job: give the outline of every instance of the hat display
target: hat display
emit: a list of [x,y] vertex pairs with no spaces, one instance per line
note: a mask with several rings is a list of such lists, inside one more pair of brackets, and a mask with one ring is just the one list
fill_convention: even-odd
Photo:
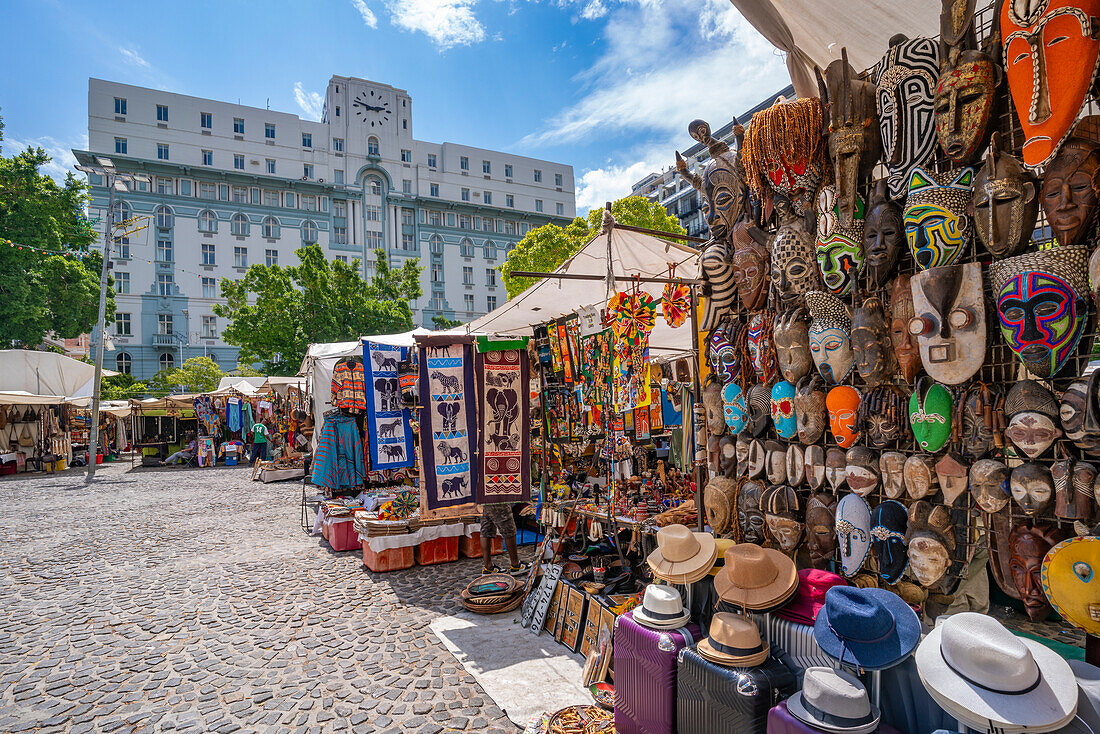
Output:
[[826,593],[824,606],[817,615],[814,627],[814,637],[825,653],[840,662],[868,670],[882,670],[896,665],[911,654],[920,639],[921,627],[917,615],[902,599],[892,592],[884,589],[847,587],[833,587]]
[[787,711],[795,718],[817,729],[829,732],[843,732],[847,734],[867,734],[874,731],[878,726],[880,714],[878,707],[872,706],[866,689],[859,679],[844,671],[823,667],[810,667],[805,670],[802,690],[787,700]]
[[709,636],[700,641],[696,649],[700,656],[709,661],[723,666],[750,667],[758,665],[766,659],[769,653],[769,645],[762,640],[757,625],[745,617],[737,614],[720,612],[713,615],[709,629]]
[[820,609],[824,606],[826,593],[835,586],[845,586],[849,583],[841,576],[821,569],[803,569],[797,572],[799,580],[797,589],[787,604],[773,613],[777,616],[801,624],[809,625],[813,624]]
[[721,600],[749,610],[764,610],[772,608],[789,598],[797,588],[799,581],[794,561],[780,551],[764,548],[752,543],[741,543],[728,548],[724,555],[724,568],[714,579],[715,590]]
[[950,616],[927,635],[918,648],[915,657],[919,677],[932,698],[949,714],[967,726],[983,731],[1016,732],[1047,732],[1059,729],[1073,718],[1077,710],[1078,692],[1072,669],[1056,652],[1036,641],[1014,635],[995,619],[984,614],[965,612]]
[[703,579],[718,556],[714,538],[710,533],[694,532],[682,524],[672,524],[659,529],[657,533],[657,548],[648,556],[647,561],[655,576],[671,583],[687,584]]
[[676,589],[665,585],[649,584],[645,590],[642,605],[632,611],[633,620],[644,626],[655,629],[675,629],[686,624],[690,618],[690,611],[684,608],[680,594]]
[[1100,635],[1100,577],[1096,573],[1100,568],[1100,536],[1074,537],[1057,544],[1047,552],[1042,565],[1041,578],[1044,592],[1056,611],[1067,621],[1093,635]]

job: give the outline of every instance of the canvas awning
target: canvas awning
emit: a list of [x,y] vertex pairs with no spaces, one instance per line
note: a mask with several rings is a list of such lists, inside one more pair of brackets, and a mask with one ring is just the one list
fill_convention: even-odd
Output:
[[12,390],[14,391],[0,391],[0,405],[55,405],[67,402],[65,397],[54,395],[44,395],[31,393],[24,391]]
[[[30,350],[0,350],[0,390],[74,399],[91,397],[93,390],[95,369],[93,365],[55,353]],[[109,370],[103,370],[103,377],[119,374]]]

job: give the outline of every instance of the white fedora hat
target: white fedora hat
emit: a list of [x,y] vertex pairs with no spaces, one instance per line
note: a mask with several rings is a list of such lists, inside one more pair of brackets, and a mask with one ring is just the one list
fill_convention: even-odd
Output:
[[797,719],[815,728],[831,732],[843,732],[847,734],[868,734],[878,727],[880,716],[878,708],[871,705],[866,689],[857,678],[846,672],[824,667],[810,667],[805,670],[802,690],[787,700],[788,712]]
[[643,626],[658,629],[675,629],[683,626],[690,620],[690,612],[683,607],[681,597],[678,591],[669,586],[651,584],[646,587],[642,605],[634,609],[632,613],[633,619]]
[[946,712],[971,728],[981,731],[1018,732],[1048,732],[1060,729],[1075,717],[1078,701],[1078,686],[1069,664],[1055,652],[1036,641],[1015,636],[996,620],[984,614],[967,612],[950,616],[928,634],[916,650],[915,659],[920,679],[931,696]]

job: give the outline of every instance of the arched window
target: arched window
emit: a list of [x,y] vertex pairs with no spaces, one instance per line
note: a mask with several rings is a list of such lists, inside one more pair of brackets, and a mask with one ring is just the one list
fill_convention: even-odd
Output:
[[213,211],[205,210],[200,213],[198,223],[198,228],[200,232],[209,233],[213,233],[217,231],[217,218]]
[[371,177],[366,180],[366,188],[368,193],[375,196],[382,196],[382,182],[377,178]]
[[160,355],[159,361],[161,370],[167,370],[174,369],[174,355],[168,351]]
[[124,374],[131,374],[132,370],[132,359],[130,354],[126,352],[119,352],[116,357],[116,367],[118,371]]
[[473,244],[471,240],[467,238],[462,238],[460,245],[460,254],[464,257],[473,257]]
[[379,142],[378,138],[374,136],[370,136],[367,141],[368,145],[368,156],[380,156],[380,151]]
[[435,254],[442,255],[443,251],[443,239],[438,235],[432,235],[430,238],[430,253]]
[[312,244],[317,242],[317,227],[315,223],[310,220],[307,220],[302,223],[301,227],[302,241],[307,244]]
[[130,219],[132,215],[132,210],[130,205],[124,201],[118,201],[114,207],[114,223],[117,224],[120,222]]
[[156,218],[156,227],[163,229],[169,229],[173,227],[174,221],[173,211],[168,207],[164,205],[157,207],[155,214]]
[[484,241],[484,258],[487,260],[491,260],[495,259],[496,250],[495,245],[491,240]]
[[263,237],[270,239],[277,239],[280,235],[280,228],[278,220],[274,217],[269,216],[264,219],[262,226]]
[[231,222],[231,231],[233,235],[246,236],[249,234],[249,222],[247,217],[243,213],[238,213],[233,215]]

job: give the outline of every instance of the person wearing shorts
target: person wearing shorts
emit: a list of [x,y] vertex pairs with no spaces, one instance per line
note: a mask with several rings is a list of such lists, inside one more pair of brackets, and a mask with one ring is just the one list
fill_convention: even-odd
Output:
[[526,573],[529,567],[519,562],[516,536],[517,532],[511,503],[483,504],[481,518],[480,537],[483,562],[483,573],[491,573],[498,570],[493,567],[491,559],[491,540],[497,535],[501,535],[508,553],[511,566],[507,573],[518,574]]

